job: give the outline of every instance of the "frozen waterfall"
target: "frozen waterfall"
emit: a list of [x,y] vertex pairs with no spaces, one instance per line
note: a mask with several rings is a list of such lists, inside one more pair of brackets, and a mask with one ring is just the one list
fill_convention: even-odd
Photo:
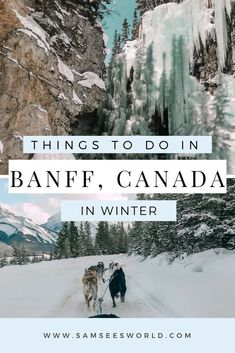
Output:
[[[153,135],[199,135],[210,134],[214,135],[214,158],[227,158],[230,164],[234,165],[235,143],[235,79],[229,74],[223,73],[226,63],[228,44],[227,24],[230,18],[233,0],[186,0],[179,4],[170,3],[157,6],[154,10],[144,13],[140,27],[138,40],[127,42],[121,54],[115,57],[109,68],[107,83],[107,95],[100,114],[103,119],[105,133],[116,135]],[[208,45],[215,45],[215,54],[216,70],[210,73],[209,84],[214,85],[213,93],[207,89],[201,80],[195,76],[196,66],[196,57],[202,57],[202,51],[208,51]]]

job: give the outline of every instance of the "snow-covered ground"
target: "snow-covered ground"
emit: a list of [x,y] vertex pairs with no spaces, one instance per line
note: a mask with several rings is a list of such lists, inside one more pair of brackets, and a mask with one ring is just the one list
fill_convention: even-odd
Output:
[[[95,313],[89,313],[86,308],[83,297],[81,279],[85,268],[100,261],[104,261],[106,265],[113,259],[123,265],[127,281],[126,303],[121,303],[117,299],[117,308],[113,308],[109,291],[105,295],[103,309],[104,313],[113,313],[123,318],[154,317],[235,317],[235,251],[219,250],[208,251],[194,255],[168,265],[163,255],[156,258],[143,261],[135,256],[128,257],[124,255],[108,256],[97,256],[41,263],[32,265],[3,267],[0,271],[0,317],[87,317]],[[99,288],[100,292],[104,291],[107,282],[103,288]]]

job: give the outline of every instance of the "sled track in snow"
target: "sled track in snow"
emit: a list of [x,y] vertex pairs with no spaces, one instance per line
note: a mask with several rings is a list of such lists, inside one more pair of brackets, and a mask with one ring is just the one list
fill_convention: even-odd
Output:
[[176,316],[173,312],[166,308],[162,302],[154,296],[154,294],[147,291],[138,283],[131,277],[129,279],[129,287],[131,288],[132,292],[134,291],[136,295],[140,298],[143,305],[144,306],[148,307],[149,311],[153,313],[153,317],[176,317]]
[[[140,282],[139,284],[132,276],[128,276],[127,281],[128,288],[127,297],[126,303],[128,304],[128,308],[132,307],[132,312],[135,312],[135,307],[137,315],[139,310],[143,311],[147,311],[151,316],[156,318],[161,317],[177,317],[174,313],[165,307],[163,303],[156,297],[154,293],[149,292],[142,287]],[[81,294],[79,283],[79,278],[78,283],[74,289],[65,297],[57,307],[55,311],[58,316],[58,312],[62,317],[76,317],[85,318],[96,314],[96,311],[92,310],[87,310],[84,298]],[[104,312],[109,311],[107,312],[114,311],[118,315],[119,315],[121,318],[125,311],[125,304],[117,303],[117,308],[111,308],[111,303],[109,291],[107,291],[104,300],[103,306]],[[100,285],[98,292],[98,297],[102,294],[106,285]],[[137,299],[140,305],[135,304]],[[127,315],[129,310],[127,308]],[[132,317],[131,313],[129,317]]]

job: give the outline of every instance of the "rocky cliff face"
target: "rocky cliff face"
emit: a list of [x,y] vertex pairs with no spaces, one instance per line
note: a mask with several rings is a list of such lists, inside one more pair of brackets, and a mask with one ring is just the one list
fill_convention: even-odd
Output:
[[73,133],[83,133],[92,134],[91,129],[96,118],[95,112],[104,94],[104,83],[102,79],[104,74],[104,62],[105,52],[102,28],[98,22],[88,17],[82,6],[69,2],[69,6],[64,6],[60,0],[48,2],[45,14],[38,1],[36,6],[34,0],[0,0],[0,161],[0,174],[7,174],[7,163],[9,159],[31,158],[31,156],[23,155],[22,146],[22,135],[61,135]]

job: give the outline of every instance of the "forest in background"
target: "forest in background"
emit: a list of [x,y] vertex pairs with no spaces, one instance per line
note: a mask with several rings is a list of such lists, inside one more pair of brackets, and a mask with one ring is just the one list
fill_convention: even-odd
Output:
[[24,248],[15,249],[13,256],[8,262],[6,255],[0,261],[0,268],[9,264],[14,264],[22,265],[28,263],[33,263],[46,260],[51,260],[67,258],[74,258],[93,255],[132,254],[137,254],[144,258],[151,257],[156,257],[164,252],[170,262],[177,258],[190,255],[210,249],[223,248],[230,250],[235,249],[235,183],[233,179],[228,179],[228,190],[227,194],[216,195],[206,194],[199,194],[175,195],[170,194],[164,195],[150,195],[140,194],[136,196],[140,200],[177,200],[177,222],[137,222],[126,224],[120,222],[116,223],[100,222],[97,223],[97,229],[95,237],[91,237],[91,227],[89,222],[81,222],[79,226],[74,222],[67,222],[63,223],[54,252],[49,255],[37,256],[34,254],[27,254]]

